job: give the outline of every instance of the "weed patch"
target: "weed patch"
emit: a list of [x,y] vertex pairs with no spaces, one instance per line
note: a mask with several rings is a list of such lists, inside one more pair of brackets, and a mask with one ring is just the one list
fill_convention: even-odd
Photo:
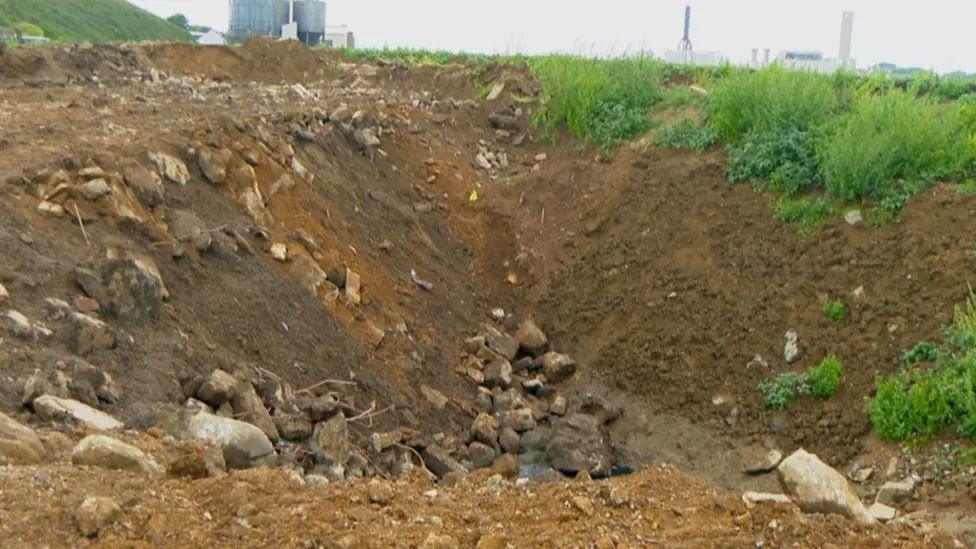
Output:
[[798,396],[811,394],[808,374],[802,373],[787,372],[779,375],[771,380],[764,381],[759,384],[758,389],[762,395],[763,402],[766,407],[772,409],[784,409],[790,406]]
[[825,399],[829,398],[835,394],[838,388],[844,371],[844,366],[836,356],[832,355],[824,359],[819,365],[812,368],[808,371],[808,376],[811,395]]
[[778,220],[795,225],[798,232],[802,235],[807,236],[822,225],[830,216],[835,215],[836,211],[832,203],[827,198],[792,198],[784,195],[777,202],[775,206],[775,216]]
[[714,146],[718,139],[714,129],[708,124],[700,124],[691,119],[686,118],[679,122],[664,126],[655,137],[655,142],[658,146],[666,148],[677,148],[690,149],[700,152],[704,151]]
[[827,300],[822,305],[822,311],[827,318],[836,321],[844,320],[845,316],[845,307],[843,302],[838,300]]

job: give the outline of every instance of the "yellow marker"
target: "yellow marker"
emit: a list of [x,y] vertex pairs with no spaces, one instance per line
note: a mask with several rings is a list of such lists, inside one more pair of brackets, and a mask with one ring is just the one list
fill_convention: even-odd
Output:
[[474,202],[478,201],[479,197],[477,190],[473,190],[469,197],[469,202]]

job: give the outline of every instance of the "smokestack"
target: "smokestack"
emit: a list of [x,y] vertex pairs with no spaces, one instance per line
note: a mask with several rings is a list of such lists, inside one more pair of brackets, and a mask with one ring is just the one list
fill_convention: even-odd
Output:
[[843,13],[839,54],[839,59],[846,64],[851,59],[851,49],[854,12],[848,11]]

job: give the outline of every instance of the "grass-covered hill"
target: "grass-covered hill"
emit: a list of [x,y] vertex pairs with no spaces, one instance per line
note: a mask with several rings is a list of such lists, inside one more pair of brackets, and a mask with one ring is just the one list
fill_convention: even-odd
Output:
[[104,43],[108,42],[153,40],[190,41],[190,35],[184,30],[150,13],[123,0],[0,0],[0,26],[11,27],[24,23],[35,25],[43,30],[46,37],[54,41]]

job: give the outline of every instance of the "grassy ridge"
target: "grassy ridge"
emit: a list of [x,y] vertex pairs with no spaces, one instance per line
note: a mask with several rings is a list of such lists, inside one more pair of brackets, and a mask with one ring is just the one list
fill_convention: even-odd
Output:
[[31,23],[43,29],[45,36],[54,41],[105,43],[111,42],[156,40],[175,41],[191,41],[189,32],[123,0],[0,0],[0,26],[11,27],[19,23]]

